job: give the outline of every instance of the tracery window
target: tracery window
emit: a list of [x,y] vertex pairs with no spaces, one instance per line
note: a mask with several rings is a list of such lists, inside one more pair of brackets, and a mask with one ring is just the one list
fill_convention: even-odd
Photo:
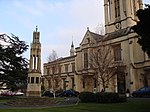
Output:
[[114,61],[121,61],[121,45],[120,44],[115,46],[114,47]]
[[86,48],[84,51],[84,68],[88,68],[88,50]]
[[118,0],[114,0],[115,6],[115,16],[116,18],[120,17],[120,1]]

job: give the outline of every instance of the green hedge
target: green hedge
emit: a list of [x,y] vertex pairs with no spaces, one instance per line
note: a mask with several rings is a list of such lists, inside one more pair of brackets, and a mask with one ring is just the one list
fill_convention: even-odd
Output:
[[107,92],[98,92],[100,93],[96,93],[96,102],[101,103],[114,103],[119,102],[119,94],[115,93]]
[[89,102],[104,103],[115,103],[122,102],[126,102],[126,97],[124,96],[119,96],[119,94],[118,93],[106,92],[99,92],[95,94],[96,93],[88,92],[81,92],[79,95],[79,100],[80,98],[81,102],[88,103]]
[[79,95],[79,100],[80,98],[81,102],[87,103],[88,102],[95,102],[96,98],[95,100],[96,97],[94,93],[90,92],[81,92]]

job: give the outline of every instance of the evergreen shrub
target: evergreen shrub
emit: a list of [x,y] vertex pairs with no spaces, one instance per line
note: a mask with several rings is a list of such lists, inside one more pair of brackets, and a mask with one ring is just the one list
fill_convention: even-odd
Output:
[[96,95],[94,93],[90,92],[81,92],[79,95],[79,99],[82,100],[80,101],[85,103],[92,102],[96,102],[96,98],[95,100]]
[[96,102],[99,103],[115,103],[119,102],[119,94],[118,93],[106,92],[99,92],[95,94],[96,96],[96,100],[97,98]]
[[127,101],[127,97],[125,95],[121,95],[120,97],[119,95],[119,102],[126,102]]
[[81,102],[87,103],[91,102],[100,103],[113,103],[126,102],[127,100],[126,101],[126,96],[119,96],[119,94],[118,93],[108,92],[100,92],[96,93],[88,92],[81,92],[79,95],[79,100],[80,98]]

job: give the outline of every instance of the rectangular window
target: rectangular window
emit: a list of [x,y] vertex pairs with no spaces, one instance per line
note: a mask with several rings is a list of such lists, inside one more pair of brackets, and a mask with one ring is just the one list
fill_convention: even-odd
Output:
[[88,49],[84,50],[84,68],[88,68],[88,50],[86,50]]
[[31,83],[34,83],[34,77],[31,77]]
[[65,64],[65,72],[68,72],[68,64]]
[[59,73],[61,73],[61,66],[59,64]]
[[51,74],[49,72],[49,68],[47,68],[47,75]]
[[72,72],[75,72],[75,63],[72,63]]
[[85,88],[85,81],[83,79],[83,88]]
[[39,83],[39,77],[36,77],[36,83]]
[[120,4],[119,0],[114,0],[115,6],[115,16],[116,18],[120,17]]
[[114,47],[114,61],[121,61],[121,45],[120,44],[115,46]]
[[55,74],[56,72],[56,66],[54,65],[53,64],[51,68],[52,74]]

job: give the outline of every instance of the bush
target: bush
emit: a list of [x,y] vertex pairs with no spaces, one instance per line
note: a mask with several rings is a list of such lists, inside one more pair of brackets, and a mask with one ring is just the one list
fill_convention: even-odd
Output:
[[80,98],[81,102],[87,103],[90,102],[105,103],[111,103],[126,102],[127,101],[125,96],[119,96],[119,94],[118,93],[106,92],[99,92],[95,94],[96,93],[88,92],[81,92],[79,95],[79,100]]
[[92,102],[96,102],[96,98],[95,100],[96,95],[94,93],[90,92],[81,92],[79,95],[79,99],[82,100],[80,101],[85,103]]
[[119,102],[126,102],[127,100],[126,96],[125,95],[123,96],[119,96]]
[[118,93],[106,92],[98,92],[100,93],[96,93],[96,102],[101,103],[115,103],[119,102],[119,94]]

